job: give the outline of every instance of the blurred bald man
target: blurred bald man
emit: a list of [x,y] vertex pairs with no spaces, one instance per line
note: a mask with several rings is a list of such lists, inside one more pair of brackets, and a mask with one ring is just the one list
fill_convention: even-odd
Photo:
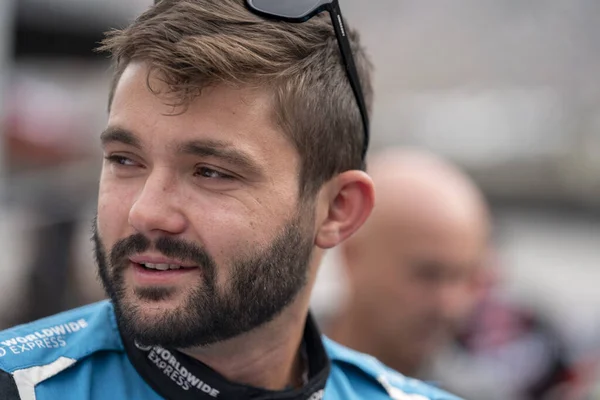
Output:
[[438,347],[449,338],[455,325],[459,323],[471,312],[479,293],[482,267],[488,251],[489,221],[488,211],[483,196],[476,187],[460,170],[432,154],[411,150],[391,149],[370,159],[369,172],[375,184],[376,202],[373,214],[364,226],[340,248],[342,261],[349,284],[346,301],[339,312],[325,327],[329,336],[347,346],[371,354],[406,375],[417,376],[421,368]]

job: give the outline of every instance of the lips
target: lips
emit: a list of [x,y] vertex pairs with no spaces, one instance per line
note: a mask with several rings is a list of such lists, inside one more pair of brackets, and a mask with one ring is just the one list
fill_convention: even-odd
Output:
[[[136,286],[159,286],[188,285],[201,270],[199,267],[183,267],[179,264],[163,263],[130,263],[131,267],[128,271],[127,274]],[[170,268],[172,264],[175,268]]]
[[184,266],[179,264],[161,263],[151,263],[147,262],[149,263],[139,263],[141,266],[147,269],[154,270],[166,271],[169,270],[177,270],[183,268],[194,268],[196,267]]
[[181,259],[168,258],[157,254],[151,254],[147,253],[131,257],[130,261],[133,268],[129,271],[135,283],[139,285],[171,285],[177,282],[182,283],[190,278],[184,278],[190,274],[200,270],[197,265],[192,265],[194,263],[186,262]]
[[146,254],[141,254],[129,258],[132,263],[137,264],[147,269],[152,270],[166,271],[169,270],[175,270],[183,268],[197,268],[197,266],[192,263],[179,259],[166,258],[166,257],[158,255]]

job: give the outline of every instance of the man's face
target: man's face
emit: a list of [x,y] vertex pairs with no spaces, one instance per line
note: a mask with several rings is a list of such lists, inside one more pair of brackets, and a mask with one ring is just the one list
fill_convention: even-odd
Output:
[[[314,241],[314,212],[309,206],[300,204],[298,198],[299,157],[293,146],[271,121],[268,94],[247,90],[237,90],[220,86],[208,88],[182,113],[170,106],[164,96],[153,93],[147,87],[147,67],[143,64],[132,64],[127,67],[116,89],[107,129],[102,138],[105,159],[101,175],[97,219],[94,236],[99,273],[106,290],[114,303],[121,329],[143,343],[188,347],[207,344],[237,336],[269,321],[293,301],[306,282]],[[153,91],[165,93],[164,84],[151,78]]]
[[366,313],[372,316],[371,327],[381,335],[380,341],[390,349],[390,356],[416,367],[429,357],[451,331],[456,324],[466,317],[476,299],[479,270],[485,250],[485,235],[473,226],[455,221],[437,220],[435,224],[419,223],[407,225],[391,220],[375,232],[361,248],[359,259],[361,266],[355,269],[361,274],[354,285],[359,292],[356,297],[364,299],[366,310],[379,310]]

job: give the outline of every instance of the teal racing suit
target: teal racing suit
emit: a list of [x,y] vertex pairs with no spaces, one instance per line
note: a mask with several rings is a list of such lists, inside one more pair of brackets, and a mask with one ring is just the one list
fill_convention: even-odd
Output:
[[103,301],[0,332],[0,400],[152,400],[167,399],[174,400],[229,399],[328,400],[385,399],[408,400],[460,400],[454,396],[393,371],[371,357],[348,349],[320,335],[312,318],[308,317],[304,335],[304,345],[308,359],[309,375],[303,388],[278,391],[270,391],[230,382],[209,367],[175,350],[156,346],[142,346],[122,336],[118,328],[112,304],[108,301]]

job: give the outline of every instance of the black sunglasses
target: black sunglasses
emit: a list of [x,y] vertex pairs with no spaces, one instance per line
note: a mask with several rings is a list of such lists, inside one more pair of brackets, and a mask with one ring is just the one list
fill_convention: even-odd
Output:
[[328,11],[330,15],[341,53],[344,66],[352,89],[354,93],[361,116],[364,130],[364,137],[362,153],[362,159],[364,162],[369,143],[369,122],[363,94],[351,49],[349,40],[347,36],[338,0],[246,0],[247,7],[253,12],[262,16],[279,20],[298,23],[304,22],[324,11]]

